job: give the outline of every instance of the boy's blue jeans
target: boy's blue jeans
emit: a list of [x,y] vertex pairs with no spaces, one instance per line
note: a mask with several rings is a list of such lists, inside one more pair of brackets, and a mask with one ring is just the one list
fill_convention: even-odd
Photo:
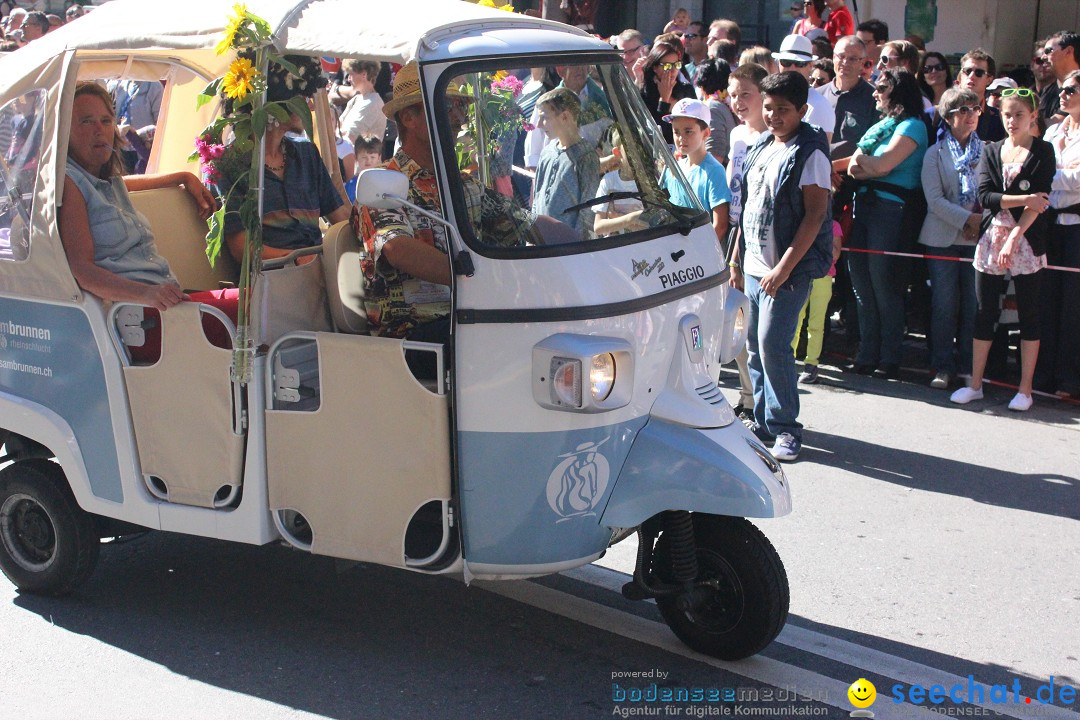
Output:
[[811,279],[806,275],[787,281],[772,298],[761,289],[760,278],[745,275],[745,290],[750,302],[748,325],[748,337],[749,369],[754,391],[754,417],[759,426],[774,437],[787,432],[801,441],[802,425],[797,421],[800,405],[797,384],[796,362],[791,347],[799,314],[809,295]]

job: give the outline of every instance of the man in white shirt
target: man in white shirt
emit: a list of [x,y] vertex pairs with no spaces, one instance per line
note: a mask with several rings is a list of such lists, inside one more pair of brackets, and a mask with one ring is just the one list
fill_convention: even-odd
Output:
[[[787,35],[781,44],[780,51],[772,53],[772,57],[779,63],[781,71],[796,71],[805,77],[808,81],[813,70],[813,47],[811,41],[803,35]],[[835,120],[835,115],[831,105],[815,88],[811,87],[807,99],[807,110],[803,119],[812,125],[820,127],[826,134],[827,139],[831,144]]]

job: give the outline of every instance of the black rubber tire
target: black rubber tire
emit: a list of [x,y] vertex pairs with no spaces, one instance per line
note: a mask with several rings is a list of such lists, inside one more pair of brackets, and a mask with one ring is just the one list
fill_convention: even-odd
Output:
[[[781,559],[766,536],[746,519],[695,513],[693,517],[696,552],[699,568],[699,579],[720,578],[720,591],[714,591],[701,608],[694,610],[680,610],[679,596],[658,597],[657,604],[664,619],[676,636],[695,651],[725,660],[738,660],[757,654],[777,636],[786,622],[789,605],[789,585]],[[665,532],[658,540],[653,561],[654,575],[666,582],[671,582],[670,539]]]
[[54,596],[67,595],[90,576],[97,563],[101,543],[93,517],[78,506],[60,466],[48,460],[30,459],[13,463],[0,471],[0,568],[20,592]]

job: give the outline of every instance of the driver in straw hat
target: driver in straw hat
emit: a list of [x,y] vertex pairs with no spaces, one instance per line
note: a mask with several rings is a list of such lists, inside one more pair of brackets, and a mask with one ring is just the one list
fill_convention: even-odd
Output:
[[[385,210],[362,206],[353,213],[357,232],[369,254],[362,264],[365,287],[365,307],[371,334],[445,344],[449,342],[451,270],[447,255],[448,241],[444,227],[409,209]],[[409,179],[409,201],[431,212],[442,213],[433,154],[416,62],[405,64],[393,80],[393,99],[384,105],[383,112],[397,123],[401,147],[383,167],[404,173]],[[543,242],[534,219],[511,199],[485,187],[469,173],[461,173],[461,184],[468,217],[474,232],[484,243],[507,246]],[[454,133],[465,123],[471,97],[452,83],[445,92],[447,118]],[[434,378],[436,370],[433,354],[406,352],[406,360],[416,376]],[[555,225],[562,225],[550,218],[541,218]]]

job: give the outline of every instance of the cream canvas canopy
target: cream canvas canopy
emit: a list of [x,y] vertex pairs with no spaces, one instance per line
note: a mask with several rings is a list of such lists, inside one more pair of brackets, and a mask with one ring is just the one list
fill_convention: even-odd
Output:
[[[56,206],[62,199],[63,159],[67,150],[66,128],[75,82],[79,79],[125,78],[170,80],[162,107],[184,108],[161,119],[150,168],[178,169],[192,148],[193,137],[211,120],[212,104],[195,112],[195,97],[209,79],[222,75],[233,55],[214,54],[234,5],[231,0],[115,0],[0,59],[0,106],[35,89],[47,90],[38,181],[34,190],[29,257],[20,261],[0,261],[0,293],[63,301],[77,301],[81,294],[71,275],[56,229]],[[362,58],[401,63],[417,57],[424,43],[433,48],[439,39],[513,27],[541,29],[588,37],[582,31],[562,24],[453,0],[248,0],[246,7],[271,25],[276,49],[282,53]]]

